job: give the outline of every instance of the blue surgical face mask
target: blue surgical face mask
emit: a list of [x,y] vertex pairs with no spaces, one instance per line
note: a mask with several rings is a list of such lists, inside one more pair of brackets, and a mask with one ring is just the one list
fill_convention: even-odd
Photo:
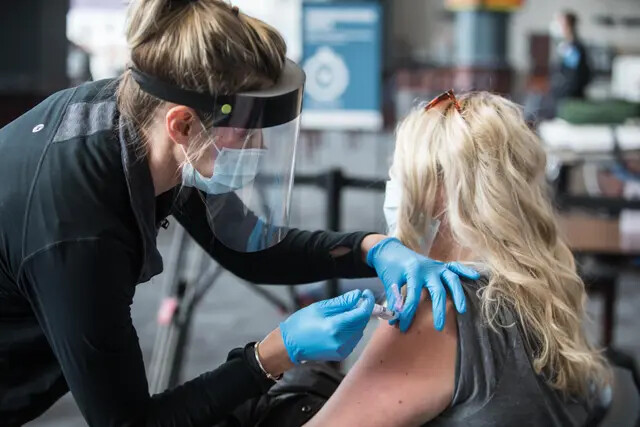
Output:
[[214,195],[226,193],[235,191],[251,183],[256,177],[260,163],[266,151],[265,149],[232,149],[226,147],[218,151],[218,155],[214,163],[214,168],[213,175],[209,178],[205,177],[192,167],[191,163],[186,163],[182,169],[182,181],[184,186],[190,187],[194,187],[208,194]]

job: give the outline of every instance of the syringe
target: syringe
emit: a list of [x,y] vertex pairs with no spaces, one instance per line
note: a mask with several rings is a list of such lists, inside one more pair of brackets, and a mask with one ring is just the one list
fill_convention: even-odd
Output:
[[382,320],[392,320],[397,318],[398,316],[397,312],[378,304],[375,304],[374,307],[371,317],[376,317]]

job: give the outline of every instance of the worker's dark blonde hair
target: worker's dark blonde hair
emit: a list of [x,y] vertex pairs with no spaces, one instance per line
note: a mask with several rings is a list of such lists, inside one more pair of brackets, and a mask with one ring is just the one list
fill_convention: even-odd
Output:
[[[241,91],[260,89],[274,84],[283,70],[286,53],[286,45],[280,34],[270,26],[261,21],[243,14],[226,2],[219,0],[133,0],[129,7],[126,34],[131,53],[132,66],[155,77],[183,88],[213,94],[232,94]],[[120,80],[118,91],[118,104],[120,113],[142,130],[148,126],[156,110],[164,102],[141,90],[127,70]],[[204,147],[190,147],[190,151],[200,150]],[[199,117],[205,122],[207,117]]]

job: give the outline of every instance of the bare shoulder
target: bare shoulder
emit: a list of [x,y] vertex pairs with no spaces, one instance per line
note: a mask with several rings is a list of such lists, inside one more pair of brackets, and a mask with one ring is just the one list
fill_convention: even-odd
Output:
[[[404,334],[397,329],[382,321],[369,344],[334,395],[309,425],[355,426],[360,425],[377,426],[390,425],[419,425],[432,419],[448,407],[453,397],[457,346],[457,326],[455,309],[451,303],[447,303],[447,314],[444,330],[436,331],[433,326],[433,314],[430,302],[423,291],[420,305],[411,328]],[[367,417],[362,419],[362,411],[366,408]]]
[[434,327],[434,317],[431,303],[425,290],[423,291],[420,304],[412,325],[406,333],[401,333],[397,328],[381,322],[369,347],[385,347],[393,344],[395,350],[405,350],[412,353],[412,359],[431,358],[435,353],[433,348],[434,344],[446,345],[453,344],[454,357],[457,346],[457,331],[456,312],[452,302],[447,299],[445,325],[442,331],[437,331]]

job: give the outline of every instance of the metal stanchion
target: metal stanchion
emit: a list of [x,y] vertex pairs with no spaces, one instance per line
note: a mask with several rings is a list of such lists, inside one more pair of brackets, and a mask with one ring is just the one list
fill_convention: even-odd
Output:
[[[341,170],[337,169],[333,169],[324,177],[324,182],[327,200],[327,208],[326,212],[327,222],[326,227],[332,231],[339,231],[341,228],[341,210],[342,188],[344,181]],[[339,295],[339,279],[333,278],[327,282],[327,298],[333,298]]]
[[179,341],[177,337],[181,330],[174,316],[179,307],[182,296],[180,290],[186,287],[184,282],[180,276],[180,267],[187,252],[185,249],[188,243],[188,237],[186,231],[181,227],[175,227],[170,253],[165,262],[166,267],[164,281],[164,291],[165,298],[162,303],[158,316],[159,326],[153,349],[149,375],[150,379],[149,389],[152,394],[161,392],[170,387],[171,367],[175,358],[176,346]]

